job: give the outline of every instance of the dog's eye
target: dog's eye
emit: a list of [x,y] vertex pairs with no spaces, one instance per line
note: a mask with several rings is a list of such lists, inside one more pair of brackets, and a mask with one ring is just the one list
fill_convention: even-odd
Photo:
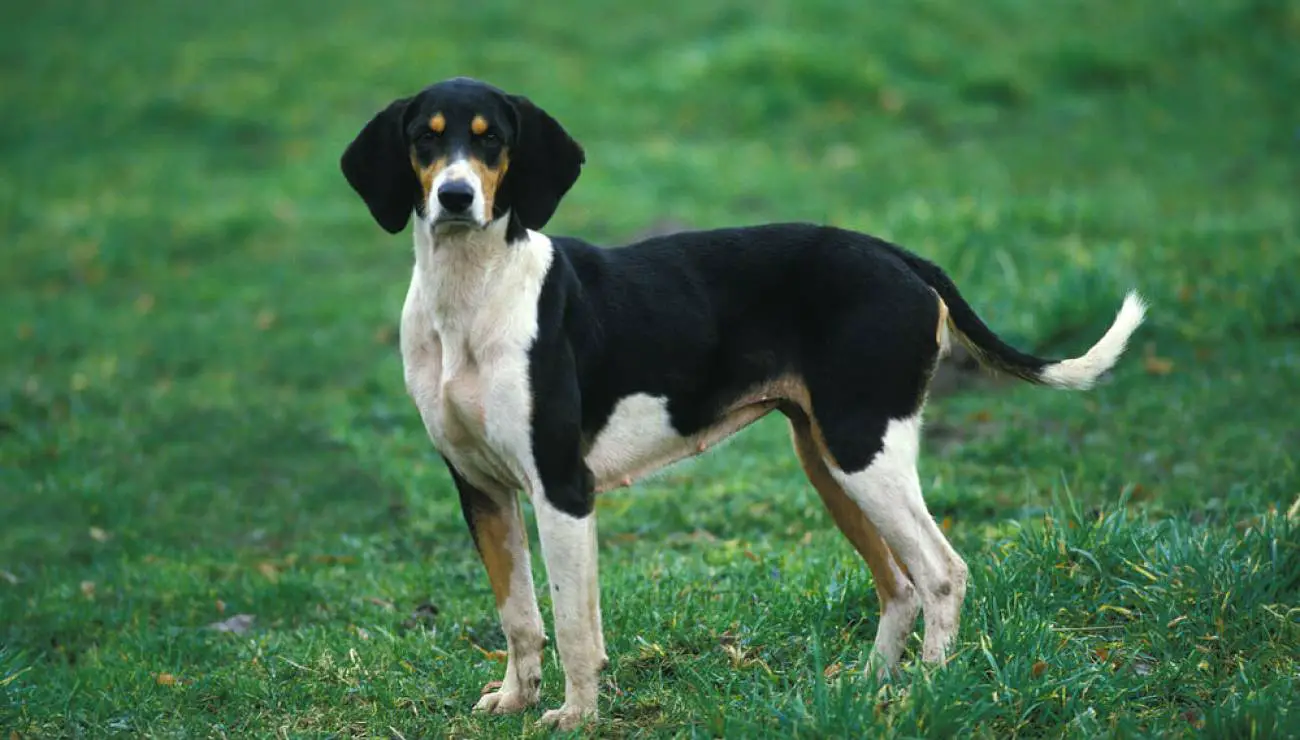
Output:
[[479,139],[487,146],[494,147],[501,144],[501,138],[494,132],[489,131],[483,134]]
[[437,132],[430,129],[425,129],[417,137],[417,141],[432,141],[441,138],[442,134],[441,132]]

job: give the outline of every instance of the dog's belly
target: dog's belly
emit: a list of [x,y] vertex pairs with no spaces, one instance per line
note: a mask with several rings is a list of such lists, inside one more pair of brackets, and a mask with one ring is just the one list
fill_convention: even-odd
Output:
[[690,434],[682,434],[672,424],[665,397],[635,394],[620,400],[604,427],[599,431],[586,454],[585,461],[595,478],[596,492],[602,492],[625,486],[668,465],[703,452],[776,408],[778,400],[757,394],[740,400],[708,427]]

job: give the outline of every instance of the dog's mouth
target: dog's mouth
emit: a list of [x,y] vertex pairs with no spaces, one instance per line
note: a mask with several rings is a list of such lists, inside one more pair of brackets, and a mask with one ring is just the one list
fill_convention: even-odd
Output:
[[482,228],[481,224],[471,217],[467,215],[448,215],[439,217],[431,223],[431,230],[435,232],[443,232],[458,231]]

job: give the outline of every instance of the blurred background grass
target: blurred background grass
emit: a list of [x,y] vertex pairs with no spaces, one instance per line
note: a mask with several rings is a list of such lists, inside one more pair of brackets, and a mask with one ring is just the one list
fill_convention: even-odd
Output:
[[[899,242],[945,265],[989,322],[1015,343],[1047,353],[1078,353],[1105,327],[1125,290],[1136,286],[1152,300],[1151,320],[1111,384],[1087,396],[982,386],[933,404],[924,472],[930,504],[967,552],[980,552],[989,529],[1037,515],[1063,490],[1090,506],[1110,505],[1126,490],[1143,512],[1222,527],[1297,497],[1295,401],[1300,374],[1300,5],[1283,0],[1032,2],[667,1],[656,8],[602,4],[286,2],[198,4],[133,1],[6,5],[0,12],[0,235],[0,640],[29,672],[51,688],[7,706],[27,718],[84,678],[68,655],[120,642],[147,623],[202,624],[219,594],[240,593],[249,608],[295,622],[384,568],[412,564],[385,598],[416,600],[430,588],[491,628],[490,606],[446,477],[402,391],[395,325],[411,260],[408,238],[380,233],[336,170],[340,151],[376,109],[441,77],[469,74],[532,97],[587,147],[589,167],[547,230],[615,244],[648,230],[806,219],[862,229]],[[602,531],[612,543],[710,551],[691,532],[767,541],[830,528],[773,418],[719,453],[602,500]],[[298,593],[247,568],[342,550],[362,563]],[[616,552],[604,561],[612,579],[633,577]],[[140,655],[166,653],[167,639],[139,638]],[[88,710],[83,728],[105,727],[107,710]],[[81,583],[116,584],[89,603]]]

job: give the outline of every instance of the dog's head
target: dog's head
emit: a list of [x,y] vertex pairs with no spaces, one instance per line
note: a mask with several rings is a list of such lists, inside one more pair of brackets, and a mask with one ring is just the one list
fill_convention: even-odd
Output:
[[485,83],[466,78],[456,78],[431,85],[415,95],[392,102],[367,123],[343,153],[340,166],[348,182],[363,199],[376,221],[391,234],[403,231],[413,209],[422,225],[440,232],[462,229],[481,229],[506,215],[526,229],[542,229],[579,175],[585,153],[554,118],[522,96],[509,95]]

